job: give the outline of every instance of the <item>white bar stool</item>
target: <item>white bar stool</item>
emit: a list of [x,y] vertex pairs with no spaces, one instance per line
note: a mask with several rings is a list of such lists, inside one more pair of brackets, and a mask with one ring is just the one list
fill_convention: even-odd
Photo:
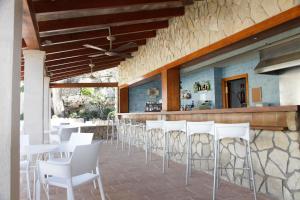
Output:
[[[164,121],[164,141],[163,166],[163,173],[165,173],[165,160],[167,160],[167,167],[169,167],[170,154],[172,154],[175,152],[170,152],[170,140],[171,132],[181,132],[185,134],[185,135],[187,139],[186,122],[187,121]],[[182,154],[185,152],[181,152]],[[180,153],[179,151],[178,153]]]
[[[215,125],[214,121],[208,121],[206,122],[187,122],[187,152],[186,171],[186,185],[188,185],[189,177],[190,175],[191,177],[192,169],[192,161],[195,160],[214,160],[215,158],[215,145],[214,147],[215,141]],[[192,144],[193,136],[197,134],[207,134],[212,136],[212,156],[204,157],[201,156],[199,159],[193,158],[192,148]]]
[[[111,142],[112,145],[113,143],[113,141],[115,137],[115,132],[114,128],[115,130],[114,125],[115,127],[114,119],[109,119],[108,117],[107,122],[107,133],[106,142],[108,143],[110,138]],[[111,126],[111,131],[110,129]]]
[[128,142],[129,142],[128,155],[130,155],[133,151],[132,147],[136,147],[137,148],[142,147],[145,151],[145,160],[147,164],[148,157],[147,146],[147,142],[148,138],[145,129],[145,125],[146,124],[138,122],[140,123],[135,122],[137,123],[131,125],[131,131],[129,135]]
[[250,189],[254,190],[253,191],[254,197],[255,200],[257,199],[256,194],[255,180],[254,179],[253,168],[251,155],[250,142],[250,127],[249,123],[240,123],[236,124],[215,124],[215,133],[217,138],[215,146],[216,148],[215,164],[214,173],[214,179],[213,196],[213,200],[217,199],[216,198],[216,190],[219,186],[219,169],[227,169],[221,167],[223,166],[219,166],[220,159],[219,158],[220,145],[220,141],[225,138],[237,138],[242,140],[246,142],[246,149],[245,147],[246,154],[245,158],[246,168],[238,168],[240,169],[244,171],[244,170],[248,170],[249,182]]
[[157,150],[159,149],[163,150],[164,149],[163,144],[160,148],[157,144],[154,146],[152,144],[152,140],[154,132],[156,135],[158,131],[160,132],[163,138],[164,138],[163,128],[164,122],[163,120],[147,120],[146,123],[146,128],[147,144],[146,149],[149,149],[149,159],[151,162],[152,158],[152,151],[153,149]]
[[129,119],[124,119],[124,122],[122,126],[121,139],[122,146],[122,150],[123,152],[125,148],[125,144],[126,142],[128,146],[130,145],[129,142],[131,140],[129,140],[131,132],[133,120]]

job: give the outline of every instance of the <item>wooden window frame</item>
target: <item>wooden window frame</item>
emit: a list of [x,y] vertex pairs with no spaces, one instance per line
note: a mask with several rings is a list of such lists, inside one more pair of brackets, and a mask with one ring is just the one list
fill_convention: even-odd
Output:
[[227,86],[226,82],[240,79],[242,79],[244,78],[246,83],[245,86],[246,92],[245,97],[246,95],[246,99],[247,107],[249,104],[249,89],[248,78],[248,74],[239,74],[241,75],[230,76],[232,77],[224,78],[222,80],[222,107],[224,108],[228,108],[228,99],[227,95],[228,91],[226,90],[228,90],[226,86]]

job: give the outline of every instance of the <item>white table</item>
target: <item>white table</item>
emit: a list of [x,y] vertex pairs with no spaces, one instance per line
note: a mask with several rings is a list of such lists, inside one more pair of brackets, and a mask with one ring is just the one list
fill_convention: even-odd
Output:
[[[42,155],[46,153],[57,152],[59,151],[60,147],[60,145],[44,144],[40,144],[36,145],[31,145],[27,146],[27,150],[30,156],[36,155],[36,162],[38,162],[39,159],[40,161],[40,155]],[[34,188],[33,196],[34,198],[32,199],[40,199],[40,187],[39,174],[37,171],[37,178],[35,175],[35,170],[37,170],[37,163],[36,165],[34,171],[34,184],[33,188]]]

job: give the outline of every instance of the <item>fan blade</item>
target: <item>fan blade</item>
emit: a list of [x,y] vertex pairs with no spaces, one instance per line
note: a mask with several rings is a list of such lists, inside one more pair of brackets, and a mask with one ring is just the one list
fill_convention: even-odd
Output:
[[118,53],[118,56],[125,58],[132,58],[133,56],[131,54],[123,53]]
[[88,44],[84,44],[86,45],[82,45],[87,48],[91,48],[97,50],[106,52],[107,50],[104,49],[93,45]]
[[89,58],[93,58],[105,55],[106,54],[96,54],[88,56]]
[[127,49],[137,47],[137,44],[133,42],[131,42],[126,44],[125,44],[116,48],[116,49],[113,50],[119,52],[122,51],[123,51]]

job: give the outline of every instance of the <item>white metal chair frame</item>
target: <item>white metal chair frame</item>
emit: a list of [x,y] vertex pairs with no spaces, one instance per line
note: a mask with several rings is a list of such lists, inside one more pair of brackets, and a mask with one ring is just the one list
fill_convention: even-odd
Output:
[[[163,173],[165,173],[165,165],[169,166],[170,155],[174,153],[174,152],[170,152],[170,140],[172,132],[180,132],[185,134],[187,140],[187,138],[186,121],[164,121],[164,142],[163,161]],[[185,154],[185,152],[175,152],[177,153]],[[165,161],[167,161],[166,165],[165,162]]]
[[160,146],[155,145],[154,147],[152,144],[153,133],[157,133],[158,129],[161,133],[163,139],[165,137],[164,134],[163,130],[164,120],[147,120],[146,123],[146,128],[145,132],[147,136],[147,150],[149,153],[149,161],[152,161],[152,150],[156,150],[161,149],[159,150],[164,150],[164,145]]
[[253,190],[254,199],[257,200],[256,193],[255,181],[254,177],[252,161],[250,143],[250,127],[249,123],[240,123],[236,124],[215,124],[215,131],[216,137],[217,137],[215,146],[216,148],[216,153],[214,165],[215,165],[214,172],[214,177],[213,196],[213,200],[217,199],[216,198],[216,190],[219,188],[220,184],[219,177],[220,169],[228,169],[227,167],[223,168],[220,163],[220,157],[219,153],[220,149],[220,141],[225,138],[237,138],[246,141],[246,150],[245,161],[246,167],[240,168],[238,168],[244,171],[244,170],[248,170],[249,184],[251,190]]
[[[206,160],[214,160],[215,158],[215,145],[214,147],[215,141],[215,132],[214,121],[207,121],[205,122],[187,122],[187,148],[187,152],[186,171],[186,185],[188,185],[189,181],[189,176],[191,176],[192,172],[192,161],[195,160],[201,160],[199,161]],[[199,158],[193,158],[192,147],[192,137],[196,135],[197,134],[204,134],[209,135],[212,137],[213,143],[212,141],[212,146],[213,156],[204,157],[202,156]]]
[[132,124],[131,126],[131,130],[129,136],[129,138],[128,143],[129,141],[128,155],[130,155],[133,151],[132,147],[134,146],[138,148],[138,147],[142,147],[145,151],[145,161],[147,164],[148,158],[148,148],[147,150],[148,137],[145,130],[145,124],[141,123],[136,123],[138,124]]
[[47,195],[48,200],[49,198],[49,186],[51,185],[68,189],[67,190],[67,200],[74,200],[74,195],[73,188],[81,185],[87,182],[98,181],[98,186],[100,191],[101,199],[105,200],[105,195],[102,182],[101,175],[98,163],[98,158],[100,147],[100,143],[95,143],[95,144],[76,146],[73,154],[69,161],[64,163],[55,163],[44,161],[39,161],[39,177],[44,187],[43,187]]

